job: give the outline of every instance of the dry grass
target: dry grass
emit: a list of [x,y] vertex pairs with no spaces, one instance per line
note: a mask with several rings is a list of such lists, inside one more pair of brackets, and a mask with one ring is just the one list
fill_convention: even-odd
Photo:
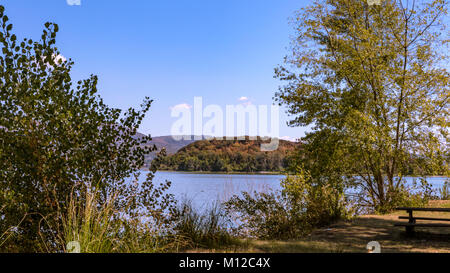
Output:
[[[243,242],[243,246],[239,249],[236,249],[231,252],[262,252],[285,253],[332,253],[355,252],[367,252],[366,247],[367,243],[371,241],[378,241],[381,246],[381,251],[385,253],[413,252],[432,253],[450,253],[450,228],[417,228],[415,237],[411,238],[405,237],[405,232],[403,227],[395,227],[393,223],[407,220],[399,220],[398,216],[402,215],[407,216],[406,212],[399,211],[386,215],[367,215],[358,217],[351,221],[344,222],[340,222],[327,228],[318,229],[306,238],[301,240],[289,241],[273,241],[251,240]],[[416,212],[415,216],[450,218],[450,213],[422,212]],[[429,206],[432,207],[443,207],[450,208],[450,201],[432,201]],[[205,252],[204,250],[198,249],[194,252]],[[214,250],[206,250],[206,252],[217,252]]]

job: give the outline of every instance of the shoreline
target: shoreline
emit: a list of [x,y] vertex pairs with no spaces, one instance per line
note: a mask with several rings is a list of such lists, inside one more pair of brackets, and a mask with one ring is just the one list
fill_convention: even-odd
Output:
[[[267,171],[261,172],[224,172],[204,171],[186,171],[166,170],[159,170],[156,172],[176,173],[197,174],[217,174],[238,175],[285,175],[285,173],[281,172],[271,172]],[[441,175],[418,176],[413,175],[407,175],[402,177],[416,178],[450,178],[449,176]],[[141,171],[149,171],[148,169],[144,169]]]
[[[235,175],[284,175],[284,173],[280,172],[216,172],[208,171],[210,172],[202,171],[182,171],[164,170],[159,170],[156,172],[176,173],[195,174],[216,174]],[[144,170],[147,171],[149,170]]]

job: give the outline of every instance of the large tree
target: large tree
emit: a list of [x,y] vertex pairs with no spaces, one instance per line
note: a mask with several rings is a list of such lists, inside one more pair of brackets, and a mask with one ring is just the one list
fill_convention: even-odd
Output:
[[[63,58],[55,45],[55,39],[58,28],[57,24],[47,23],[39,42],[27,38],[19,42],[16,35],[12,33],[12,26],[4,12],[4,8],[0,5],[0,189],[0,234],[3,240],[4,231],[13,231],[14,235],[7,245],[0,240],[0,249],[7,251],[33,251],[54,250],[61,223],[61,218],[68,206],[67,202],[70,195],[83,198],[84,187],[91,187],[100,192],[103,201],[113,192],[119,195],[117,206],[123,206],[133,198],[134,206],[129,207],[130,214],[144,211],[154,216],[152,209],[169,204],[169,196],[162,195],[162,190],[168,187],[155,188],[151,182],[154,173],[150,173],[147,182],[135,186],[127,182],[128,177],[138,174],[146,155],[155,149],[145,144],[152,139],[148,136],[136,137],[136,132],[152,102],[147,97],[143,102],[141,110],[130,109],[122,114],[120,109],[107,107],[97,93],[97,76],[92,76],[88,79],[74,83],[69,75],[74,61]],[[162,203],[157,202],[158,198],[163,198]]]
[[313,125],[313,129],[304,139],[305,144],[301,160],[304,167],[308,168],[317,183],[334,183],[338,185],[355,185],[364,192],[363,205],[381,212],[387,211],[394,205],[404,184],[403,176],[412,164],[421,164],[418,175],[429,173],[448,174],[448,139],[450,85],[448,67],[448,33],[446,27],[447,2],[443,0],[413,1],[380,0],[378,6],[364,0],[316,0],[313,4],[299,11],[294,21],[296,34],[293,44],[293,53],[285,59],[286,65],[276,69],[276,77],[287,82],[275,96],[279,103],[287,105],[289,113],[295,117],[289,124],[295,126]]

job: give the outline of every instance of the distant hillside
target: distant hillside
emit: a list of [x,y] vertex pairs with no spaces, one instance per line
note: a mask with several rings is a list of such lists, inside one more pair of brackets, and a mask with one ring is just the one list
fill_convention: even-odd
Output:
[[280,142],[278,150],[270,152],[262,152],[260,146],[263,141],[259,140],[249,140],[247,136],[247,140],[207,140],[197,141],[182,148],[175,154],[167,157],[164,161],[160,169],[183,171],[240,172],[253,172],[270,171],[275,172],[282,171],[288,164],[286,156],[300,146],[298,143],[282,140]]
[[[157,137],[152,137],[152,141],[151,141],[146,145],[156,145],[159,151],[163,148],[167,149],[166,150],[167,155],[172,155],[182,148],[196,141],[194,137],[196,136],[188,136],[188,138],[184,138],[180,140],[176,140],[171,136],[159,136]],[[153,152],[146,157],[145,162],[145,167],[148,167],[150,162],[156,157],[156,152]],[[145,135],[138,133],[137,132],[136,137],[141,137]]]
[[158,137],[152,137],[152,141],[150,143],[151,145],[155,144],[160,150],[163,146],[166,150],[167,154],[174,154],[179,150],[184,147],[198,140],[194,140],[194,136],[191,137],[193,138],[189,138],[186,140],[182,139],[180,140],[176,140],[171,136],[160,136]]

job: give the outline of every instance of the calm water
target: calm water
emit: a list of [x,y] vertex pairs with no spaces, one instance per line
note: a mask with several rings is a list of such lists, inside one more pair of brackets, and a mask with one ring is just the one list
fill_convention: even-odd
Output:
[[[280,189],[280,181],[285,177],[282,175],[261,175],[231,174],[204,174],[192,173],[170,172],[157,172],[154,182],[161,183],[167,180],[171,181],[172,185],[169,191],[175,195],[178,200],[185,198],[192,200],[194,205],[200,207],[205,207],[216,201],[227,201],[232,195],[237,194],[243,191],[252,192],[254,191],[263,192]],[[426,180],[436,189],[442,186],[445,181],[446,177],[430,177]],[[413,177],[406,177],[407,182],[412,183]],[[141,179],[145,180],[146,172],[141,173]]]

